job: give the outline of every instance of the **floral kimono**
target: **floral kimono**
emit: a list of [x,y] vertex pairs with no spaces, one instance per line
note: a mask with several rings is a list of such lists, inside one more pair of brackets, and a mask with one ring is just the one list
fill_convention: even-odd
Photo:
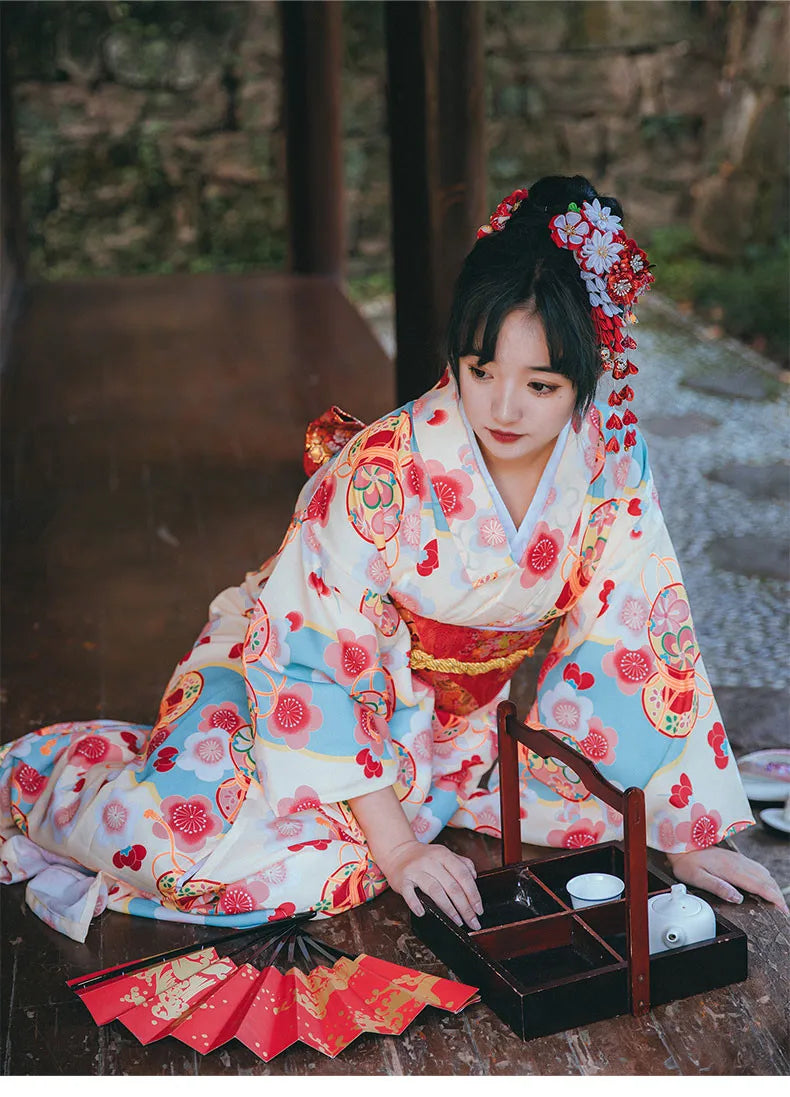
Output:
[[[645,789],[649,845],[673,853],[708,847],[753,822],[697,646],[688,601],[655,493],[642,438],[629,454],[614,453],[598,407],[562,431],[522,526],[515,530],[464,415],[450,372],[426,395],[361,430],[336,419],[346,445],[316,469],[301,495],[278,554],[212,602],[208,623],[169,681],[154,728],[105,721],[53,725],[15,741],[0,752],[0,879],[28,879],[27,900],[53,926],[83,941],[92,915],[105,907],[151,917],[241,925],[279,918],[304,909],[332,915],[372,898],[387,886],[347,800],[392,785],[419,841],[432,841],[447,824],[500,835],[495,712],[515,669],[559,618],[554,644],[540,671],[537,701],[526,722],[547,728],[591,759],[611,782]],[[557,847],[581,847],[621,836],[621,818],[587,792],[573,772],[522,750],[520,776],[523,841]]]

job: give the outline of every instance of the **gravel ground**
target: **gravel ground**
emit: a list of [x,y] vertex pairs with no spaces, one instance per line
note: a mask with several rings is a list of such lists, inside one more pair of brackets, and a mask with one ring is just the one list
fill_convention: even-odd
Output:
[[[709,480],[705,474],[731,475],[733,466],[764,466],[786,461],[790,446],[789,392],[773,365],[733,340],[706,339],[704,331],[678,315],[670,304],[654,295],[655,304],[641,307],[641,321],[635,333],[639,346],[632,356],[640,368],[633,405],[649,445],[654,476],[689,593],[699,642],[712,685],[780,689],[790,685],[790,625],[786,582],[779,578],[742,574],[762,566],[762,557],[778,558],[780,572],[785,568],[790,544],[790,481],[786,465],[777,472],[780,479],[771,499],[757,498],[735,486]],[[391,302],[380,300],[361,309],[389,354],[394,346]],[[734,390],[766,395],[758,399],[699,392],[683,383],[708,378],[731,383]],[[672,436],[660,419],[699,416],[697,429],[687,437]],[[722,549],[727,568],[713,564],[711,545]],[[744,537],[739,546],[745,559],[740,561],[727,540]]]

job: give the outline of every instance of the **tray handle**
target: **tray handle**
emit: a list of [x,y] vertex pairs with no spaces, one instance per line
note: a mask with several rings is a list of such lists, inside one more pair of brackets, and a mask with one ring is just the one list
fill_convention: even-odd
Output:
[[520,802],[518,767],[518,742],[542,758],[556,758],[579,776],[589,792],[622,814],[624,822],[626,933],[631,1013],[637,1016],[649,1011],[649,953],[647,907],[647,867],[644,792],[636,786],[622,791],[608,781],[589,760],[546,730],[530,728],[518,719],[516,707],[511,701],[501,701],[497,709],[498,742],[503,852],[503,866],[521,863]]

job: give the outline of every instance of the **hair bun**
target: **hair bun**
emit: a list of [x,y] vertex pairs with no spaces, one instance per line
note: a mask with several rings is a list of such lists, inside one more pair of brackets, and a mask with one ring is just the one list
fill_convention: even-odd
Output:
[[602,205],[608,206],[616,216],[622,216],[622,210],[618,201],[612,198],[601,196],[586,177],[577,175],[571,177],[555,175],[543,177],[535,182],[530,188],[527,203],[534,211],[538,211],[550,218],[558,214],[566,212],[571,203],[575,203],[580,207],[586,202],[591,202],[597,197]]

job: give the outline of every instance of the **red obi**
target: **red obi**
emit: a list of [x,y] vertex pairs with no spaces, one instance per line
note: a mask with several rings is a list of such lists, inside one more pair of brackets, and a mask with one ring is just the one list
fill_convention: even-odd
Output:
[[524,658],[532,656],[548,624],[529,632],[511,632],[446,624],[419,616],[398,605],[398,612],[408,627],[411,637],[410,665],[413,674],[434,689],[437,710],[457,716],[465,716],[492,700],[511,677]]

